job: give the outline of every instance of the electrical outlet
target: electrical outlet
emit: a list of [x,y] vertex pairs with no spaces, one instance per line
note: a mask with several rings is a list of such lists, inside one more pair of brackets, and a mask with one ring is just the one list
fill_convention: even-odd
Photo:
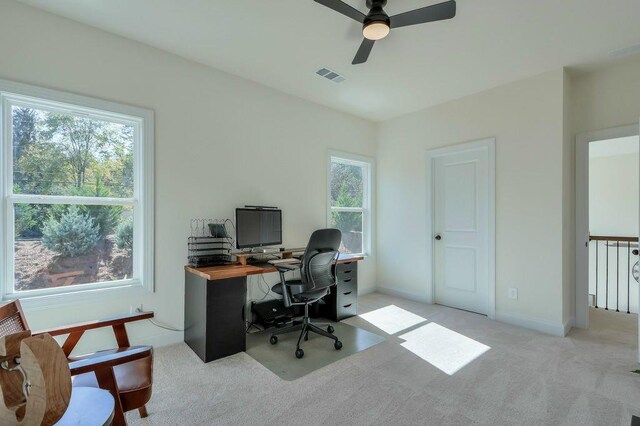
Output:
[[518,292],[517,288],[509,288],[508,291],[508,298],[513,300],[517,300],[518,298]]

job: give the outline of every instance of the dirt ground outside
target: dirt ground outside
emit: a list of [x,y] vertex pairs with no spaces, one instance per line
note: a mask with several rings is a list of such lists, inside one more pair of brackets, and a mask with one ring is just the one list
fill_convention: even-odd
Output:
[[63,257],[45,247],[40,240],[17,240],[15,246],[15,286],[17,291],[47,288],[127,279],[132,277],[132,254],[125,249],[119,249],[114,242],[114,235],[109,235],[99,242],[91,253],[82,256],[70,257]]

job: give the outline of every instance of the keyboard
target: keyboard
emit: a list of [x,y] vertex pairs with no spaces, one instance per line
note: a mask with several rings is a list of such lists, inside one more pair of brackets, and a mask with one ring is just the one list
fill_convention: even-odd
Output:
[[270,260],[267,262],[273,265],[284,264],[300,264],[300,260],[298,259],[294,259],[290,258],[288,259],[280,259]]

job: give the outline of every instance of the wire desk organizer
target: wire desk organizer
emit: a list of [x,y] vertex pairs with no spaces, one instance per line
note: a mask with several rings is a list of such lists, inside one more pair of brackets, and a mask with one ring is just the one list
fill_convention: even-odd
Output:
[[234,225],[229,219],[192,219],[190,223],[190,230],[191,234],[188,238],[188,264],[192,267],[200,267],[221,265],[225,265],[233,263],[232,253],[231,252],[234,245],[234,241],[227,230],[227,224]]

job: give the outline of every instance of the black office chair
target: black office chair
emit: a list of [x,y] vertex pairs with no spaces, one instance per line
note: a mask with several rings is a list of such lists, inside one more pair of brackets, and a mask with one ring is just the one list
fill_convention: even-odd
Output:
[[[295,356],[300,359],[304,356],[304,352],[300,347],[302,338],[308,341],[308,333],[313,332],[334,340],[334,346],[336,350],[342,349],[342,344],[338,338],[332,334],[335,329],[329,324],[312,324],[309,317],[309,305],[318,301],[330,292],[330,287],[336,284],[335,270],[334,266],[338,256],[338,252],[341,241],[341,231],[337,229],[322,229],[314,231],[311,236],[299,266],[280,264],[275,266],[279,273],[281,282],[271,288],[274,292],[282,295],[285,307],[304,305],[304,316],[302,322],[281,328],[273,332],[270,338],[270,343],[275,345],[278,341],[277,336],[282,334],[300,330],[300,335],[297,342]],[[301,279],[286,281],[285,272],[295,270],[300,269]],[[326,331],[319,327],[327,325]]]

